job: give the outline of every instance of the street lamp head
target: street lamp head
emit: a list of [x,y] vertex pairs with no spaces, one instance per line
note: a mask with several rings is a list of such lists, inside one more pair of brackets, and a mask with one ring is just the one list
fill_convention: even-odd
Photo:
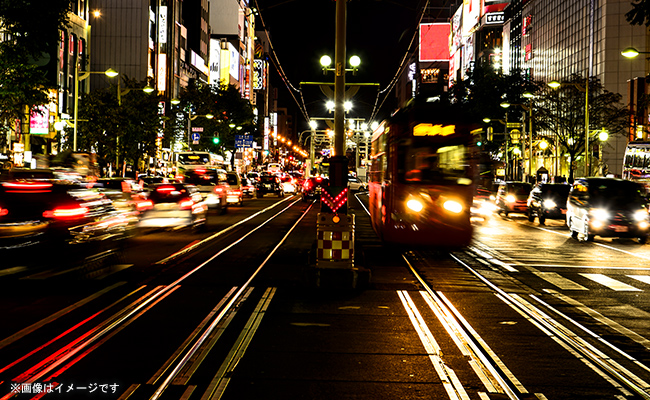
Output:
[[233,123],[229,124],[230,129],[231,128],[233,128],[237,125]]
[[310,128],[313,130],[315,130],[317,127],[317,122],[314,120],[310,120],[309,123]]
[[544,140],[542,140],[539,144],[539,148],[543,150],[547,149],[548,147],[548,143]]
[[143,90],[146,93],[152,93],[155,89],[151,86],[148,85],[144,87]]
[[320,63],[322,67],[326,68],[330,66],[332,62],[331,56],[325,55],[320,58]]
[[489,118],[483,118],[483,122],[486,123],[490,123],[491,121],[491,119]]
[[119,73],[113,69],[111,68],[110,68],[104,72],[105,75],[112,78],[118,75]]
[[534,96],[531,92],[527,91],[522,94],[522,95],[525,99],[526,98],[530,99],[534,97]]
[[561,83],[555,80],[548,83],[548,86],[554,89],[556,89],[560,87],[561,85]]
[[360,64],[361,61],[359,57],[355,55],[351,57],[349,61],[351,66],[354,68],[357,68]]
[[206,114],[205,117],[208,119],[210,119],[214,118],[214,115],[210,114]]
[[507,102],[502,102],[501,104],[500,102],[500,106],[504,108],[509,108],[511,104]]
[[640,53],[639,51],[632,47],[629,47],[625,49],[620,53],[625,57],[628,58],[633,58],[637,57]]
[[176,105],[180,104],[181,101],[179,99],[175,98],[174,98],[170,100],[170,102],[172,105]]
[[344,104],[344,108],[346,112],[351,110],[352,106],[352,102],[350,101],[345,101]]
[[335,107],[335,102],[330,100],[326,102],[326,108],[330,111],[332,111]]
[[604,142],[608,140],[608,133],[603,127],[603,130],[601,130],[598,137],[601,142]]
[[93,9],[92,13],[95,18],[97,18],[101,17],[101,11],[98,9],[94,10]]

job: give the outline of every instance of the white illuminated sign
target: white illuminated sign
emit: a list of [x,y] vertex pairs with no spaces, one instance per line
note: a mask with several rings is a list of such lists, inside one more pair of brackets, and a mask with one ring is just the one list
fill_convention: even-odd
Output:
[[160,8],[159,19],[159,30],[158,28],[159,36],[159,44],[162,44],[167,43],[167,6],[161,6]]

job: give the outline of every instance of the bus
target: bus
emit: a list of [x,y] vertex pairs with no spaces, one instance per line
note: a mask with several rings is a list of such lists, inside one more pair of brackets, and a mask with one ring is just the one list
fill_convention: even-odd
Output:
[[636,181],[642,183],[647,187],[650,185],[650,142],[646,141],[633,141],[628,143],[623,160],[622,177],[624,179]]
[[434,247],[452,247],[461,248],[469,245],[473,232],[470,216],[477,170],[477,155],[473,130],[479,126],[462,123],[462,117],[454,118],[447,108],[439,105],[413,102],[384,122],[373,132],[368,186],[369,192],[369,209],[373,228],[384,242],[398,244]]

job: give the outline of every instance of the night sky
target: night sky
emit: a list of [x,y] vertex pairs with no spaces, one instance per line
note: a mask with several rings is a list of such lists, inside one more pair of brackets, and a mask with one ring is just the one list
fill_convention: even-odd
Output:
[[[324,76],[319,63],[320,56],[327,54],[334,59],[335,42],[336,2],[331,0],[257,0],[265,24],[271,35],[271,40],[279,60],[290,82],[298,89],[300,81],[334,82],[334,76],[331,72]],[[376,0],[349,0],[347,7],[347,58],[357,54],[361,59],[358,75],[346,74],[346,82],[379,83],[381,89],[385,89],[396,73],[417,27],[418,7],[419,0],[380,1]],[[370,116],[377,94],[377,88],[362,88],[353,99],[354,109],[349,116],[356,118],[366,118]],[[303,86],[305,101],[310,117],[328,117],[324,104],[325,97],[316,86]],[[296,104],[272,67],[272,79],[279,92],[278,107],[294,108]],[[386,117],[393,109],[392,94],[379,115]],[[302,114],[298,113],[296,128],[299,132],[308,128]],[[258,17],[257,29],[261,31],[262,25]],[[255,7],[255,0],[250,4]]]

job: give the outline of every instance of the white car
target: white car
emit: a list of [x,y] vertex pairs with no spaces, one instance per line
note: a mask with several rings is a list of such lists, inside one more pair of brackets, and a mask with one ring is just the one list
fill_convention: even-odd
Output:
[[348,178],[348,182],[349,190],[352,191],[363,191],[367,190],[367,185],[362,180],[355,176],[349,175]]
[[286,193],[296,193],[297,191],[297,186],[296,179],[287,174],[287,175],[284,176],[280,178],[282,187],[285,194]]

